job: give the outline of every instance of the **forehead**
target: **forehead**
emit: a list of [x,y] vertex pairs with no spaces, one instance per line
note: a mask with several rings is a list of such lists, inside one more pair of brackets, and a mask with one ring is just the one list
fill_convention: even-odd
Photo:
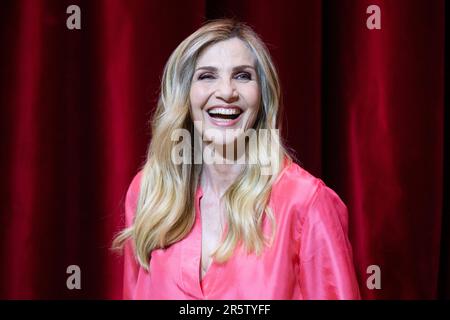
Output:
[[197,60],[197,67],[206,65],[218,67],[222,66],[224,67],[234,65],[255,65],[255,59],[254,55],[246,43],[238,38],[231,38],[211,45],[204,49]]

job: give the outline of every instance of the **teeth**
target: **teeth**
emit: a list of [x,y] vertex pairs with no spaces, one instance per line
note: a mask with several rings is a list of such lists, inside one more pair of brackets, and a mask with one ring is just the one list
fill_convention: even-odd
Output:
[[208,113],[213,114],[234,115],[239,114],[242,112],[238,109],[234,108],[215,108],[210,110],[209,109]]

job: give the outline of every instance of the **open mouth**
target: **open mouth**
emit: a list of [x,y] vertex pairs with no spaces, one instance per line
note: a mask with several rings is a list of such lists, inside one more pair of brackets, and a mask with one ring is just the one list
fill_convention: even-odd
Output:
[[210,117],[211,117],[218,120],[234,120],[238,118],[243,112],[243,110],[237,107],[225,108],[218,107],[214,107],[208,110],[207,111]]

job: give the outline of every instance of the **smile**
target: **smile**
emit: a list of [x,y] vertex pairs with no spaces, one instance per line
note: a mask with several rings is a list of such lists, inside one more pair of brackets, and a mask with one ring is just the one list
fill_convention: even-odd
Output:
[[208,109],[207,110],[210,122],[216,126],[223,127],[230,127],[236,124],[241,119],[244,112],[240,107],[234,106],[215,106]]
[[243,112],[241,108],[232,106],[234,107],[213,107],[207,110],[207,112],[211,118],[212,118],[220,120],[234,120],[238,118]]

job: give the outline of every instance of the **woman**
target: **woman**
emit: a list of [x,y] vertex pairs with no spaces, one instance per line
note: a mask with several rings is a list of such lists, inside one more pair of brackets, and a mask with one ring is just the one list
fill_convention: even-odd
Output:
[[297,165],[280,142],[278,133],[280,98],[279,80],[268,50],[256,34],[246,25],[230,20],[217,20],[206,24],[182,42],[171,55],[164,70],[160,97],[152,125],[152,137],[145,165],[132,181],[126,196],[126,229],[114,240],[114,247],[125,247],[124,299],[358,299],[359,291],[352,261],[351,247],[347,237],[347,209],[338,196],[322,182]]

